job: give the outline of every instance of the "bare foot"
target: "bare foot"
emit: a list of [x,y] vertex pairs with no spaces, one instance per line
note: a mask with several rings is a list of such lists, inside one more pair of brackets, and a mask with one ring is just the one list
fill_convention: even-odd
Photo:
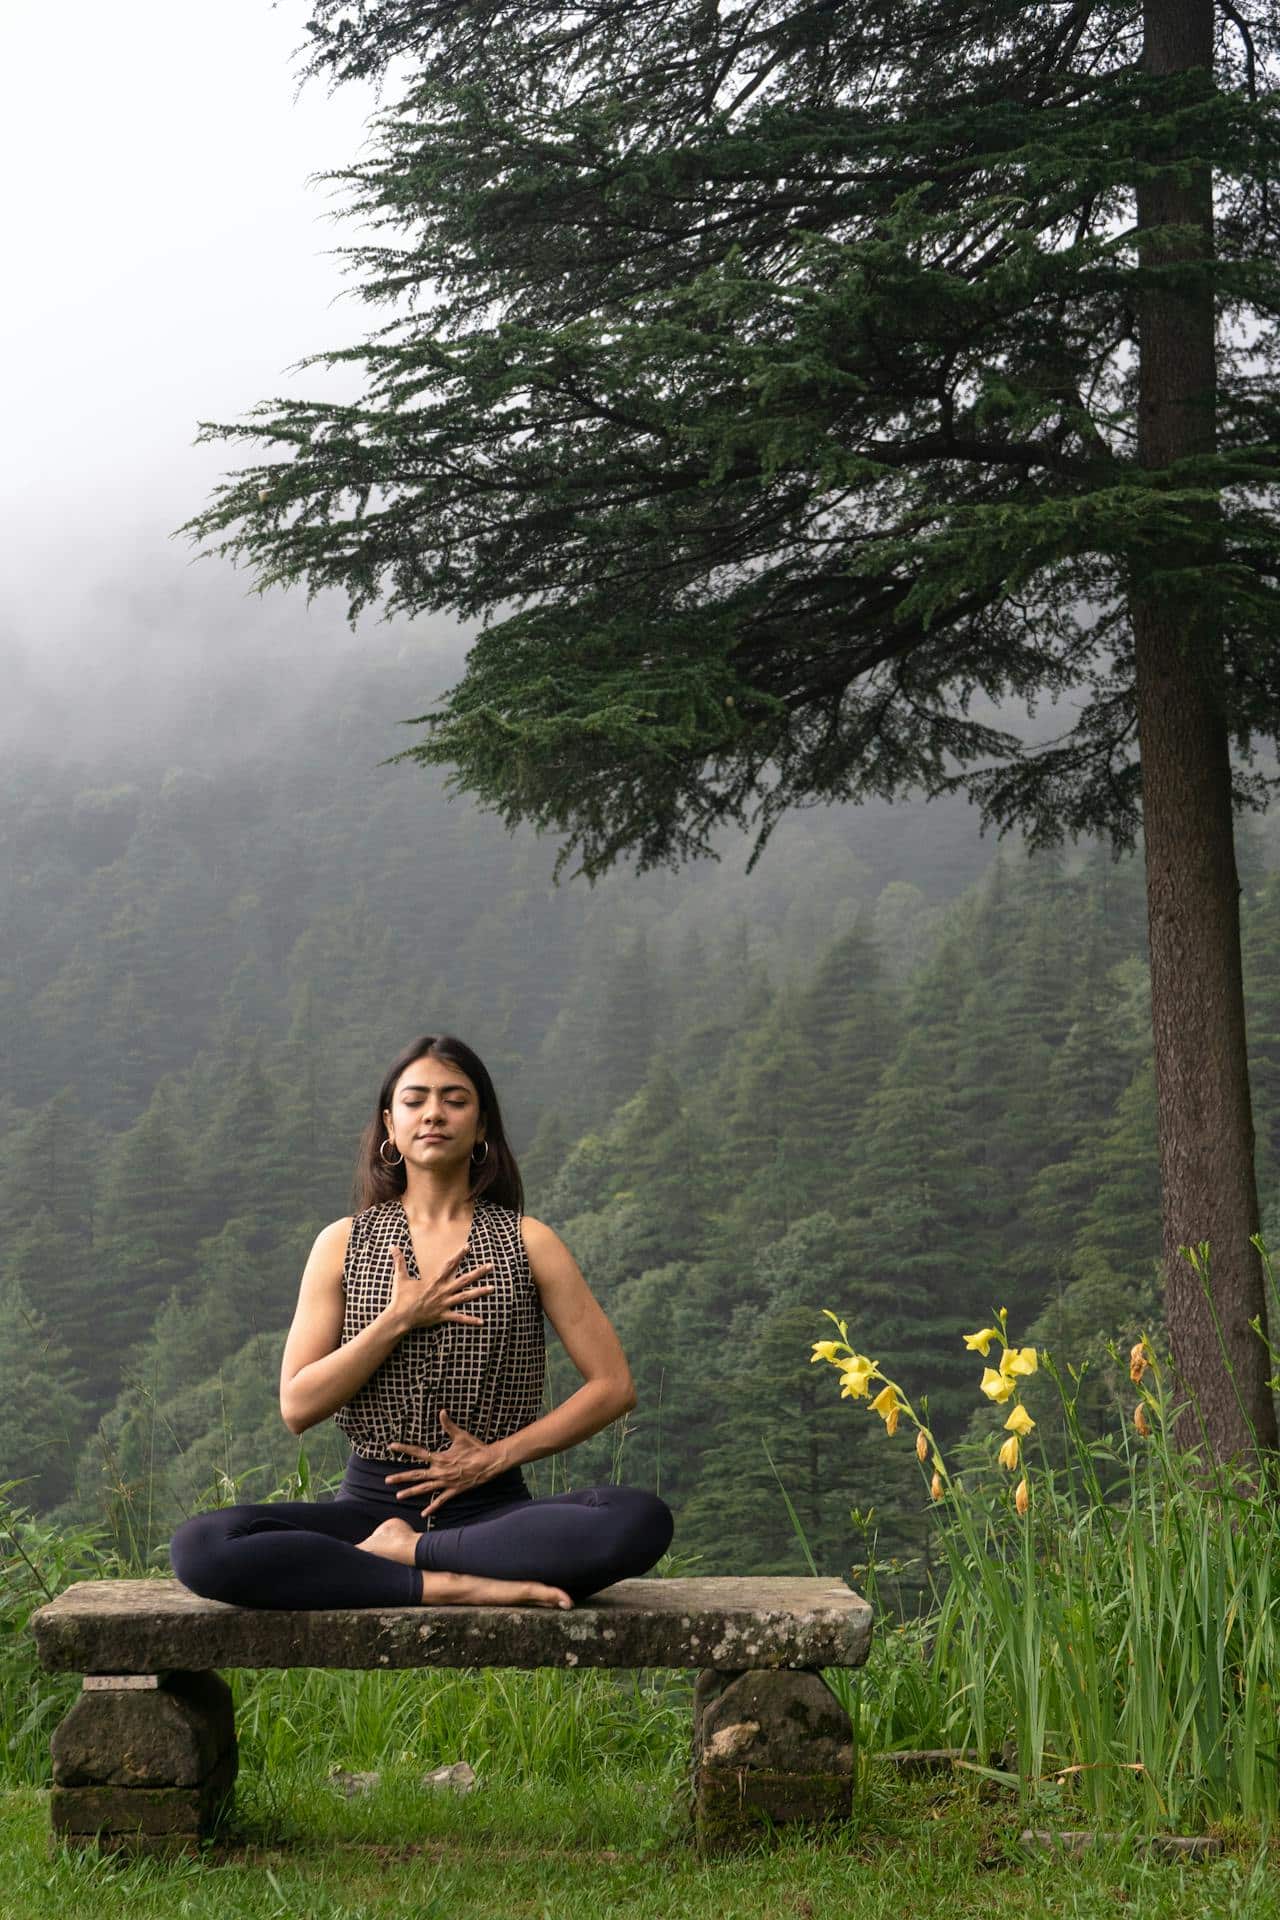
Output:
[[[422,1604],[493,1605],[538,1605],[570,1608],[574,1603],[563,1589],[531,1581],[510,1580],[422,1570]],[[365,1540],[355,1543],[361,1549],[409,1566],[415,1566],[415,1549],[419,1534],[407,1521],[393,1517],[380,1524]]]
[[414,1551],[419,1534],[403,1519],[392,1517],[382,1523],[365,1539],[355,1544],[361,1549],[409,1566],[415,1565]]
[[508,1580],[448,1572],[423,1572],[422,1604],[493,1605],[507,1606],[527,1604],[571,1608],[574,1602],[564,1590],[532,1581]]

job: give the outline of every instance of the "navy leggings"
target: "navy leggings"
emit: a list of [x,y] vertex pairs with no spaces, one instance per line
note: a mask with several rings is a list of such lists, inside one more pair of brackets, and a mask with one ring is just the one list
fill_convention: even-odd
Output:
[[[335,1607],[419,1605],[422,1588],[417,1570],[356,1547],[392,1512],[420,1530],[415,1552],[417,1567],[507,1579],[533,1580],[565,1589],[576,1603],[614,1582],[646,1573],[669,1547],[674,1521],[666,1502],[642,1489],[611,1484],[537,1498],[524,1491],[510,1498],[511,1481],[503,1475],[503,1488],[487,1501],[456,1495],[470,1516],[448,1525],[451,1501],[438,1508],[428,1529],[415,1505],[354,1497],[347,1489],[329,1500],[241,1504],[193,1515],[178,1527],[170,1543],[171,1565],[181,1583],[199,1595],[241,1606],[311,1610]],[[405,1470],[404,1460],[383,1462],[387,1471]]]

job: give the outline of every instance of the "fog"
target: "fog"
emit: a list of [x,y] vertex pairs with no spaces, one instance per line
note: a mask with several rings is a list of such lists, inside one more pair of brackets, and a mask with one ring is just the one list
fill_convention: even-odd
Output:
[[[228,687],[243,687],[246,728],[224,743],[233,752],[254,738],[263,703],[288,699],[354,648],[395,644],[373,614],[354,638],[336,594],[307,606],[302,591],[254,595],[250,573],[196,553],[173,529],[199,509],[240,449],[193,445],[199,420],[240,418],[260,398],[291,392],[342,394],[337,375],[289,372],[304,355],[359,337],[365,325],[336,249],[357,241],[357,223],[335,217],[343,195],[308,176],[352,162],[378,102],[372,88],[297,89],[305,5],[222,0],[216,10],[149,0],[114,9],[72,0],[54,13],[30,0],[8,0],[0,81],[0,130],[8,192],[5,237],[11,294],[0,311],[6,444],[0,560],[0,745],[49,746],[69,758],[158,750],[165,737],[224,707]],[[417,643],[460,642],[444,620],[414,628]]]
[[[6,210],[12,297],[1,310],[7,452],[1,477],[5,539],[0,546],[0,744],[91,761],[138,755],[201,761],[257,750],[274,714],[376,649],[422,647],[426,681],[460,668],[468,637],[446,618],[393,627],[368,611],[353,636],[336,592],[307,604],[303,589],[255,594],[252,573],[197,552],[175,529],[203,505],[220,476],[253,456],[251,448],[194,444],[199,420],[242,418],[257,401],[292,392],[355,398],[359,374],[295,370],[303,356],[364,337],[372,322],[337,251],[361,237],[338,188],[310,177],[356,159],[379,101],[371,87],[298,88],[304,0],[223,0],[215,12],[153,0],[113,10],[72,0],[54,16],[31,0],[9,0],[0,91],[5,178],[23,183]],[[1040,740],[1068,728],[1078,701],[1042,705],[1033,725],[1021,709],[1003,709],[1001,724]],[[974,699],[972,718],[998,717],[989,702]]]

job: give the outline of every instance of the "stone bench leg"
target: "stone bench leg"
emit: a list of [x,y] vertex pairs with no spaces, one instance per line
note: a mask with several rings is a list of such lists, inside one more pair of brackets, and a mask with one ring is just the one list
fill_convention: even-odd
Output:
[[734,1672],[701,1671],[695,1684],[693,1753],[695,1838],[699,1851],[710,1854],[732,1852],[775,1822],[849,1817],[852,1803],[853,1752],[848,1716],[817,1670],[754,1670]]
[[238,1762],[231,1689],[219,1673],[169,1671],[150,1675],[90,1675],[70,1711],[52,1734],[51,1845],[97,1846],[101,1850],[153,1854],[192,1853],[230,1808]]

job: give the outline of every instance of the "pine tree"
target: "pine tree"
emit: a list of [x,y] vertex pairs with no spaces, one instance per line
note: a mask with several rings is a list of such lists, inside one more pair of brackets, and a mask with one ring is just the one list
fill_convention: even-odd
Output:
[[911,975],[926,957],[932,918],[923,891],[913,883],[895,880],[886,884],[877,896],[874,913],[873,932],[890,977],[901,982]]
[[899,1037],[898,999],[887,987],[878,945],[871,932],[871,915],[864,909],[849,931],[828,945],[797,1002],[797,1022],[814,1058],[814,1081],[808,1105],[815,1133],[831,1157],[843,1153],[853,1134],[866,1099],[874,1091],[887,1061],[893,1056]]
[[202,1190],[195,1186],[183,1122],[184,1106],[173,1083],[167,1078],[159,1083],[142,1117],[113,1143],[103,1171],[95,1229],[92,1288],[84,1305],[96,1333],[94,1372],[91,1377],[95,1397],[113,1391],[127,1353],[143,1336],[168,1293],[191,1273],[202,1210]]
[[63,1498],[70,1484],[75,1447],[84,1424],[83,1384],[53,1326],[35,1307],[20,1279],[11,1271],[0,1280],[0,1310],[7,1335],[0,1352],[0,1480],[18,1480],[13,1499],[39,1512]]
[[868,1100],[862,1127],[848,1157],[848,1295],[832,1308],[850,1323],[850,1340],[901,1382],[916,1403],[927,1395],[931,1423],[942,1438],[952,1435],[971,1404],[972,1385],[961,1335],[988,1320],[999,1243],[989,1227],[995,1211],[987,1177],[972,1157],[958,1105],[950,1093],[946,1051],[920,1031],[911,1029],[876,1093]]
[[570,1146],[568,1130],[558,1110],[550,1107],[543,1112],[529,1146],[518,1156],[529,1210],[538,1218],[555,1178],[564,1162]]
[[[0,1276],[18,1286],[47,1329],[50,1337],[65,1354],[67,1367],[83,1396],[90,1401],[109,1377],[103,1374],[102,1329],[91,1307],[99,1270],[95,1252],[85,1240],[60,1228],[56,1213],[41,1205],[27,1215],[6,1241]],[[87,1408],[78,1419],[82,1427],[88,1419]]]
[[[968,792],[1000,830],[1019,825],[1034,848],[1086,833],[1145,850],[1163,1198],[1163,1261],[1177,1361],[1224,1455],[1278,1435],[1252,1319],[1264,1312],[1242,994],[1233,814],[1276,784],[1253,764],[1253,741],[1280,733],[1273,637],[1280,569],[1274,496],[1280,401],[1260,377],[1280,321],[1280,254],[1274,229],[1275,93],[1257,85],[1280,54],[1280,20],[1198,0],[1051,7],[888,5],[723,10],[681,0],[621,13],[543,0],[312,1],[310,74],[368,78],[409,56],[405,95],[348,181],[354,215],[409,237],[353,247],[369,299],[398,309],[369,342],[314,357],[367,369],[361,403],[283,399],[203,436],[264,444],[264,459],[231,476],[186,530],[277,581],[345,589],[351,618],[385,594],[387,613],[489,616],[460,679],[407,757],[442,766],[505,820],[553,828],[592,875],[627,853],[642,867],[706,851],[718,823],[758,824],[757,851],[787,807],[903,791]],[[970,701],[1085,693],[1068,732],[1031,750],[969,714]],[[1180,1245],[1211,1240],[1227,1373],[1207,1304],[1186,1280]]]
[[847,1287],[848,1234],[830,1213],[810,1216],[757,1257],[767,1289],[763,1302],[741,1306],[732,1316],[722,1350],[731,1364],[709,1368],[701,1392],[701,1414],[712,1440],[701,1462],[698,1487],[680,1513],[681,1533],[700,1544],[714,1572],[797,1573],[808,1571],[804,1550],[785,1504],[789,1499],[809,1549],[823,1574],[846,1573],[857,1547],[849,1508],[881,1507],[892,1515],[892,1546],[901,1550],[920,1545],[912,1517],[926,1503],[919,1469],[905,1429],[890,1442],[877,1418],[841,1399],[833,1371],[812,1361],[811,1344],[833,1332],[821,1311]]
[[50,1229],[69,1240],[87,1245],[92,1231],[94,1200],[92,1168],[83,1151],[83,1103],[68,1086],[40,1105],[19,1115],[5,1156],[3,1181],[0,1185],[0,1222],[7,1245],[26,1230],[36,1210],[46,1213]]
[[198,1196],[201,1236],[218,1232],[232,1215],[247,1214],[283,1223],[297,1218],[297,1201],[290,1184],[290,1166],[285,1151],[285,1133],[277,1105],[276,1090],[264,1067],[261,1044],[254,1040],[232,1041],[220,1062],[215,1095],[194,1143],[201,1171]]
[[833,1152],[813,1103],[818,1064],[794,1009],[781,999],[764,1020],[746,1032],[725,1063],[733,1073],[732,1094],[726,1103],[720,1147],[719,1168],[734,1236],[745,1233],[754,1240],[783,1234],[818,1201],[829,1184]]
[[656,1060],[637,1094],[619,1111],[611,1135],[621,1168],[613,1199],[632,1202],[638,1230],[629,1237],[633,1252],[645,1265],[673,1258],[692,1258],[702,1244],[708,1211],[714,1206],[722,1177],[720,1154],[705,1141],[693,1111],[689,1087],[662,1060]]

